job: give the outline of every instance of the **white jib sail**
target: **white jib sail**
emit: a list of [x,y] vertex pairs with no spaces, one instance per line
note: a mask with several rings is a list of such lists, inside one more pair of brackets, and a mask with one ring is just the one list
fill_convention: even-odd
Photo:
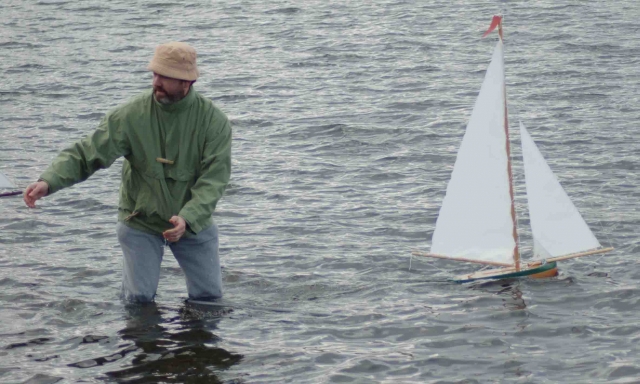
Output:
[[593,249],[601,246],[547,164],[536,145],[521,122],[520,127],[526,186],[532,232],[534,240],[534,258],[556,257]]
[[0,188],[16,188],[4,174],[0,173]]
[[513,264],[513,252],[515,245],[513,234],[513,221],[511,215],[511,199],[509,191],[508,161],[506,149],[505,120],[505,80],[502,42],[499,41],[494,50],[493,57],[486,74],[463,138],[441,208],[432,239],[431,253],[475,260]]

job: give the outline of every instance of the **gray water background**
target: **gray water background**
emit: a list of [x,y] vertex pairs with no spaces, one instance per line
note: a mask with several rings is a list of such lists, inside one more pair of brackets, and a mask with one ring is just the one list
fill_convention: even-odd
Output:
[[[151,76],[145,68],[156,44],[173,40],[187,41],[197,48],[202,76],[195,87],[222,108],[234,123],[232,181],[214,216],[219,226],[227,308],[185,305],[186,291],[182,273],[169,252],[165,258],[156,305],[131,307],[118,301],[121,255],[114,232],[121,161],[84,182],[41,201],[38,209],[27,209],[19,197],[0,199],[0,381],[4,383],[145,382],[212,383],[640,383],[638,262],[640,222],[639,152],[640,8],[635,1],[270,1],[0,1],[0,170],[22,187],[35,180],[61,149],[94,130],[105,112],[151,86]],[[511,124],[521,119],[602,244],[617,247],[613,254],[562,262],[559,278],[460,285],[445,282],[448,277],[477,269],[472,265],[410,257],[411,250],[427,250],[459,143],[497,38],[479,39],[497,11],[505,14],[505,54]],[[531,248],[522,184],[516,188],[523,249]],[[521,182],[521,165],[515,163],[516,179]]]

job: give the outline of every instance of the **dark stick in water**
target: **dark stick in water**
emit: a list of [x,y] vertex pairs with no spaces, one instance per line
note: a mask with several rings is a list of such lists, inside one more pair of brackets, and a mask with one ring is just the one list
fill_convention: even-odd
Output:
[[10,192],[0,193],[0,197],[4,197],[16,195],[20,195],[24,192],[20,191],[12,191]]

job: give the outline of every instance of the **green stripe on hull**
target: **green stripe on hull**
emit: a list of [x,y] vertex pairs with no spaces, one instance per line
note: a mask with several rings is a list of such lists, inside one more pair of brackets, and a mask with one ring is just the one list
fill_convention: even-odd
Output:
[[550,262],[534,268],[511,272],[500,274],[484,276],[474,278],[473,274],[467,275],[467,279],[453,279],[451,280],[457,283],[463,283],[475,281],[479,280],[500,279],[515,278],[524,277],[548,271],[557,267],[556,262]]

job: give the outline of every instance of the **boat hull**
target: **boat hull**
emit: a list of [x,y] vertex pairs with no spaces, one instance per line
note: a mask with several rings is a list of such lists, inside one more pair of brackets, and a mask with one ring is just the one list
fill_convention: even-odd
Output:
[[463,283],[480,280],[518,278],[523,277],[539,278],[552,277],[557,275],[557,266],[556,262],[551,262],[540,265],[532,266],[526,266],[518,271],[513,267],[481,271],[469,274],[460,275],[452,279],[454,282]]
[[558,271],[557,267],[556,267],[540,273],[533,274],[529,276],[526,277],[530,278],[534,278],[536,279],[541,278],[545,278],[554,277],[558,276]]

